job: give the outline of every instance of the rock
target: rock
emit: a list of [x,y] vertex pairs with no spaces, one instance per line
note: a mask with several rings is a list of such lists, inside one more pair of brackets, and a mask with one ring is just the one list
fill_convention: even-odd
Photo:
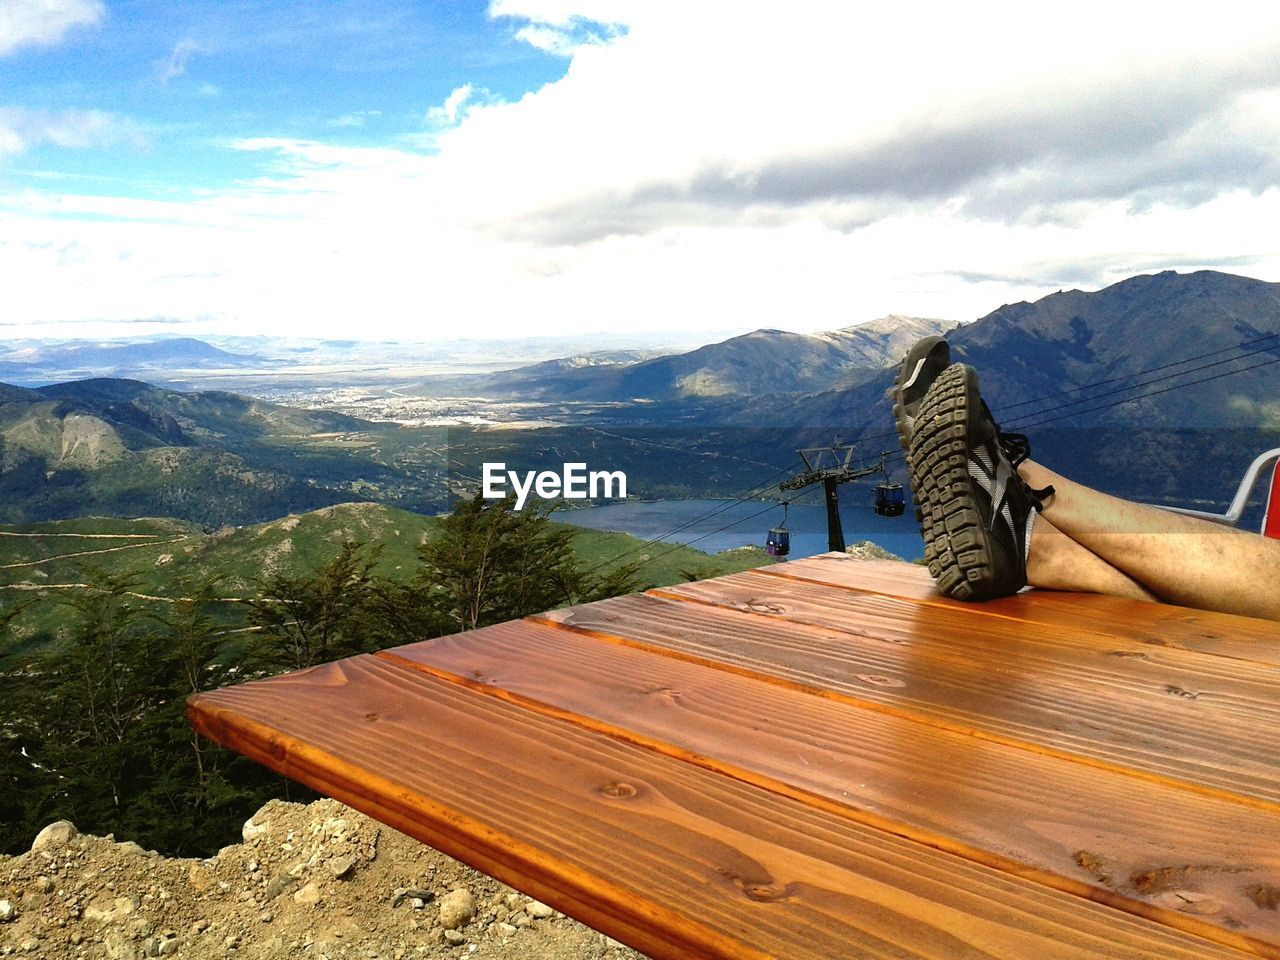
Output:
[[475,900],[467,889],[457,889],[451,891],[442,897],[439,903],[439,923],[447,931],[451,931],[463,926],[475,916]]
[[142,940],[150,937],[154,930],[154,925],[150,920],[144,917],[140,917],[133,920],[129,928],[130,937],[134,940]]
[[331,874],[336,878],[341,879],[348,876],[355,866],[355,858],[348,856],[343,856],[332,859],[328,861],[327,866]]
[[196,892],[202,892],[207,889],[211,881],[211,875],[207,868],[203,867],[199,863],[192,861],[188,869],[188,882]]
[[115,921],[132,914],[138,909],[139,903],[137,897],[116,897],[108,906],[96,900],[84,908],[83,915],[86,920],[108,923]]
[[500,935],[509,937],[515,935],[518,931],[519,928],[510,923],[504,922],[500,922],[495,926]]
[[530,917],[534,919],[551,919],[554,915],[554,910],[547,905],[535,900],[530,900],[525,906],[525,913]]
[[272,922],[273,918],[273,914],[269,911],[264,911],[259,916],[260,922],[267,924]]
[[34,839],[31,849],[33,852],[63,846],[78,834],[77,828],[69,821],[61,820],[52,823],[43,828]]
[[452,946],[459,946],[465,943],[466,939],[464,935],[455,929],[446,929],[443,934],[445,941]]
[[171,956],[178,954],[179,942],[176,937],[168,937],[159,941],[158,956]]
[[267,825],[256,821],[256,818],[262,815],[263,811],[261,810],[245,821],[242,827],[242,838],[245,843],[250,842],[256,837],[260,836],[267,833],[269,829]]
[[147,852],[143,847],[134,841],[123,841],[115,845],[116,850],[124,854],[138,856],[144,856]]
[[47,894],[53,891],[55,885],[51,878],[44,876],[40,876],[33,884],[38,892]]
[[16,915],[16,910],[13,905],[8,899],[0,900],[0,923],[12,921]]
[[287,871],[281,871],[268,883],[264,894],[267,899],[273,899],[279,896],[297,884],[297,879]]
[[106,956],[112,960],[140,960],[144,955],[143,949],[119,933],[110,933],[102,940]]
[[313,882],[309,882],[293,894],[294,901],[302,905],[309,905],[314,906],[319,904],[323,898],[318,886]]
[[434,895],[431,891],[419,889],[403,888],[397,888],[395,891],[391,901],[392,908],[398,907],[406,898],[413,900],[419,900],[424,903],[433,899]]

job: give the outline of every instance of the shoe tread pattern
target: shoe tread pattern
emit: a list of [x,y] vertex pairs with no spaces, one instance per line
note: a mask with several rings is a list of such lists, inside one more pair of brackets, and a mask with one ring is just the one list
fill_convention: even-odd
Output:
[[951,598],[976,601],[992,594],[996,585],[995,565],[968,471],[968,424],[971,396],[965,367],[955,364],[940,374],[921,404],[913,432],[909,462],[913,487],[922,505],[926,564],[939,589]]

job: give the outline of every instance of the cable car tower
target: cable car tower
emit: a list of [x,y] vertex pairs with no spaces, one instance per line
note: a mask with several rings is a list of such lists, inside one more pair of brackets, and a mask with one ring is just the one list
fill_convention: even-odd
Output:
[[879,464],[867,467],[860,459],[855,463],[855,445],[833,445],[826,447],[801,449],[797,451],[807,470],[779,484],[779,489],[783,491],[802,489],[819,483],[823,485],[828,527],[828,551],[844,553],[846,547],[839,510],[838,488],[840,484],[857,480],[876,473],[883,474],[884,481],[878,486],[875,508],[877,513],[888,516],[898,516],[904,511],[901,485],[888,483],[886,460],[891,451],[881,451]]

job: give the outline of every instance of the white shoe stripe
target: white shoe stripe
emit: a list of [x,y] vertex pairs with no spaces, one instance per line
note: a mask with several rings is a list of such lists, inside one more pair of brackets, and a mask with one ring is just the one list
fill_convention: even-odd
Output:
[[905,390],[911,387],[919,376],[926,361],[927,357],[923,357],[918,360],[915,368],[910,377],[902,386],[901,390]]

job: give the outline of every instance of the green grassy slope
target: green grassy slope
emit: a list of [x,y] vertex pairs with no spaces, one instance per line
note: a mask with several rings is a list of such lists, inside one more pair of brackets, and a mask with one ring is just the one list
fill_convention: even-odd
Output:
[[[217,581],[217,594],[228,599],[253,596],[258,578],[273,572],[300,573],[313,570],[334,556],[344,539],[380,545],[377,574],[407,578],[416,567],[416,550],[436,525],[432,517],[370,503],[348,503],[251,526],[227,527],[208,534],[197,525],[178,520],[89,518],[45,523],[0,526],[0,613],[22,603],[25,609],[6,627],[0,627],[0,657],[58,640],[69,612],[58,599],[83,588],[88,568],[98,567],[135,578],[140,601],[158,606],[181,596],[188,585]],[[745,549],[710,555],[689,547],[661,544],[640,548],[643,542],[627,535],[576,528],[575,549],[585,569],[606,572],[626,553],[626,562],[641,562],[640,581],[644,588],[734,572],[772,562],[761,549]],[[236,603],[226,604],[225,625],[231,630],[244,624],[244,609]]]

